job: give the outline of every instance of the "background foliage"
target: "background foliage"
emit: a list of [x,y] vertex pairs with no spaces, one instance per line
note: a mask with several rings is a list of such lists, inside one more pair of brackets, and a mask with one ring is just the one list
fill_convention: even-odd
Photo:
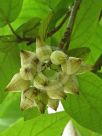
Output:
[[[26,136],[53,136],[60,136],[67,122],[72,119],[76,129],[81,136],[101,136],[102,132],[102,79],[96,75],[92,73],[88,73],[83,75],[77,76],[80,84],[80,95],[78,96],[68,95],[67,100],[62,102],[65,112],[58,113],[49,115],[49,114],[42,115],[35,109],[29,110],[24,112],[20,111],[19,106],[20,98],[19,94],[9,94],[5,93],[4,89],[14,74],[17,73],[20,67],[20,59],[19,57],[20,49],[35,50],[35,42],[28,46],[27,44],[29,39],[34,39],[39,31],[42,36],[45,36],[45,31],[50,31],[59,24],[66,12],[69,6],[73,4],[73,0],[25,0],[0,0],[0,136],[17,136],[17,135],[21,136],[25,135]],[[89,56],[87,62],[90,64],[94,64],[102,52],[102,19],[99,20],[100,13],[102,8],[102,0],[98,0],[98,2],[95,0],[82,0],[81,5],[78,12],[73,31],[71,39],[69,54],[73,56],[78,56],[83,57],[83,52],[85,57]],[[55,34],[51,37],[46,40],[52,46],[57,46],[64,32],[66,27],[66,22],[63,27]],[[12,31],[11,24],[14,29],[17,35]],[[20,40],[19,35],[21,38]]]

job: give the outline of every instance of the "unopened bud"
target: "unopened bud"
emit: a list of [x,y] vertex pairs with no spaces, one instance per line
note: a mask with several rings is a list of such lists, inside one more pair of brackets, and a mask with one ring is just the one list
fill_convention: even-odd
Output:
[[36,101],[37,106],[41,113],[44,113],[45,112],[46,106],[48,102],[48,97],[46,93],[47,92],[43,92],[39,91],[38,94],[34,97],[35,103]]
[[63,72],[59,72],[57,76],[57,81],[58,79],[59,83],[63,85],[67,83],[69,79],[70,75],[67,75],[67,74]]
[[59,103],[59,100],[53,99],[48,99],[48,106],[52,108],[52,109],[56,111],[58,107]]
[[38,108],[41,113],[44,113],[46,109],[46,105],[41,102],[38,102],[37,105]]
[[55,99],[65,99],[66,97],[66,95],[65,95],[63,86],[57,81],[56,80],[52,80],[52,82],[51,80],[47,86],[46,85],[46,89],[47,95],[50,97],[48,98]]
[[37,63],[38,59],[37,60],[36,54],[30,51],[21,50],[20,54],[21,60],[21,66],[23,66],[27,64],[28,64],[28,63],[33,65],[33,64]]
[[62,71],[68,74],[69,75],[74,74],[79,70],[81,63],[82,62],[80,58],[70,57],[69,58],[66,62],[61,65]]
[[35,75],[36,75],[37,69],[36,63],[35,65],[29,64],[27,64],[25,65],[22,67],[21,67],[20,71],[21,77],[25,80],[33,80]]
[[30,88],[24,91],[22,91],[21,97],[21,101],[20,106],[21,110],[25,110],[29,108],[31,108],[37,106],[35,102],[34,98],[37,93],[37,90],[34,88]]
[[43,89],[44,90],[46,85],[48,84],[48,79],[44,74],[40,72],[40,73],[37,74],[34,79],[34,86],[39,89]]
[[64,85],[64,92],[67,93],[75,94],[79,94],[79,84],[77,78],[73,75],[72,74],[69,78],[68,82]]
[[50,56],[52,51],[51,47],[46,45],[45,44],[40,38],[36,38],[36,55],[38,59],[42,62],[45,62],[50,60]]
[[7,86],[5,90],[8,91],[13,91],[11,92],[15,91],[13,92],[17,91],[20,91],[28,89],[30,85],[30,82],[26,80],[22,79],[21,75],[18,73],[14,75],[10,82]]
[[57,50],[57,51],[52,52],[51,57],[50,55],[51,61],[52,63],[56,65],[59,65],[66,62],[67,56],[64,52],[60,51]]

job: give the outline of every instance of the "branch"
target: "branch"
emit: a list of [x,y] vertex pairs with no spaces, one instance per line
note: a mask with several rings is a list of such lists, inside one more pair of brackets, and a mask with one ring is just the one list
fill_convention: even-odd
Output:
[[[49,32],[47,34],[47,38],[52,36],[53,35],[58,31],[60,30],[60,29],[64,24],[70,14],[70,10],[68,10],[65,15],[63,19],[58,26],[57,26]],[[27,41],[28,41],[27,45],[29,45],[36,41],[36,38],[25,38],[22,40]]]
[[102,54],[101,54],[95,63],[93,67],[93,68],[92,72],[94,73],[98,73],[96,72],[101,69],[102,63]]
[[16,33],[11,24],[7,21],[7,25],[8,25],[11,31],[16,37],[17,39],[22,40],[22,38],[18,35]]
[[0,9],[0,12],[2,16],[3,14],[3,19],[4,19],[6,24],[7,24],[11,31],[17,38],[21,40],[21,37],[18,35],[16,33],[11,24],[10,24],[3,11]]
[[[29,45],[36,41],[36,38],[28,37],[23,37],[23,38],[18,35],[15,31],[12,26],[7,20],[8,19],[5,19],[7,24],[8,24],[9,27],[11,31],[16,37],[18,42],[22,42],[26,41],[27,43],[27,45]],[[70,10],[68,10],[65,15],[64,17],[58,26],[57,25],[54,29],[47,33],[47,37],[50,37],[58,31],[64,24],[70,14]]]
[[56,33],[64,24],[70,14],[70,10],[68,10],[65,15],[65,16],[58,26],[57,25],[54,29],[47,33],[47,37],[49,37]]
[[[62,38],[60,43],[59,46],[61,49],[67,50],[69,46],[71,38],[71,36],[73,28],[77,13],[78,10],[81,2],[81,0],[75,0],[74,4],[71,11],[70,18],[69,19],[67,28],[64,34],[64,37]],[[65,47],[65,43],[67,43],[66,45]]]

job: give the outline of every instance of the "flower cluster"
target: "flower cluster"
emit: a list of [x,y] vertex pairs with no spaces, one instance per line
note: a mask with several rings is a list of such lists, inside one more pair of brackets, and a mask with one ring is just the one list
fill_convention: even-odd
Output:
[[[40,113],[44,113],[47,105],[55,110],[57,109],[60,100],[66,98],[66,93],[78,94],[79,92],[79,86],[76,75],[82,73],[86,72],[91,70],[92,67],[84,63],[80,58],[70,57],[62,51],[60,50],[54,50],[53,52],[51,47],[46,45],[45,44],[40,38],[36,38],[36,53],[29,51],[22,50],[20,53],[21,63],[21,67],[19,73],[16,73],[13,77],[8,85],[7,84],[6,91],[16,92],[15,91],[19,92],[20,90],[21,94],[21,101],[20,106],[22,110],[25,110],[29,108],[36,107],[42,112]],[[57,75],[54,79],[50,79],[49,77],[45,75],[43,71],[47,69],[47,68],[51,69],[51,67],[49,67],[53,64],[54,66],[58,66],[58,70],[56,71]]]

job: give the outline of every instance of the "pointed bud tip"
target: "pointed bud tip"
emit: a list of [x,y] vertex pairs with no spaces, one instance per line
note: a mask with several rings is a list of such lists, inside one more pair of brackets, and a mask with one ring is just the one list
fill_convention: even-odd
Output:
[[67,97],[66,93],[63,98],[65,101]]
[[20,53],[24,53],[26,51],[22,50],[21,49]]
[[80,91],[76,92],[76,96],[77,95],[81,94],[78,92]]
[[22,107],[20,107],[20,111],[21,109],[22,113],[25,109]]
[[57,111],[57,107],[53,107],[54,110]]
[[21,50],[20,53],[20,55],[28,55],[28,52],[24,50]]
[[45,109],[40,109],[41,114],[44,114],[45,113]]
[[7,87],[3,90],[6,92],[10,91]]
[[79,89],[77,92],[73,92],[72,95],[76,95],[79,96],[80,92],[79,94]]
[[80,62],[81,64],[82,61],[81,57],[80,59],[79,57],[78,62]]
[[12,91],[8,86],[3,90],[6,92],[12,92]]

